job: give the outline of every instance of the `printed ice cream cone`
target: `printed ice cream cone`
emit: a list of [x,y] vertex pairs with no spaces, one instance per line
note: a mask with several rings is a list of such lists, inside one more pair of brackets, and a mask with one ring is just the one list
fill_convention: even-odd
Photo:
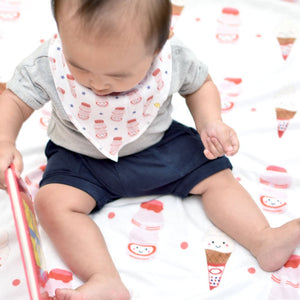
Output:
[[173,0],[171,1],[172,7],[172,17],[171,26],[170,31],[171,29],[171,34],[173,34],[173,31],[176,24],[184,8],[186,0]]
[[280,108],[276,107],[277,126],[278,130],[278,136],[281,138],[288,126],[290,120],[295,116],[296,112],[297,111],[286,110],[288,109]]
[[284,20],[277,26],[276,30],[276,34],[277,40],[280,46],[283,59],[286,60],[288,57],[291,51],[293,45],[296,39],[298,34],[296,25],[288,20]]
[[207,234],[205,241],[206,241],[205,250],[207,262],[209,281],[209,286],[211,290],[219,286],[222,276],[223,276],[226,264],[234,248],[234,241],[221,231],[214,227],[212,227]]
[[184,8],[185,4],[186,1],[184,0],[171,0],[172,6],[172,14],[179,15],[181,14]]
[[217,251],[206,249],[206,256],[209,275],[209,281],[210,289],[212,289],[216,288],[219,284],[221,280],[225,267],[226,264],[231,254],[232,253],[224,253]]

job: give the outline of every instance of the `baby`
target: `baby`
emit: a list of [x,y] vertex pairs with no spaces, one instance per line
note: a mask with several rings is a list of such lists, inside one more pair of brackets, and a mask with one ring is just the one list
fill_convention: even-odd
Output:
[[[75,290],[56,289],[56,300],[69,300],[130,299],[130,293],[122,281],[111,258],[100,230],[88,215],[92,212],[99,210],[107,203],[123,197],[131,197],[158,194],[170,194],[185,197],[191,194],[200,195],[207,215],[214,224],[250,251],[265,271],[274,271],[284,264],[300,242],[300,220],[294,220],[278,228],[271,228],[264,216],[251,197],[232,175],[230,162],[227,157],[236,153],[239,147],[238,139],[234,130],[221,121],[219,94],[204,64],[199,61],[191,51],[174,38],[168,39],[172,6],[168,0],[52,0],[53,10],[59,33],[44,44],[18,66],[7,87],[0,97],[0,186],[5,189],[4,172],[12,162],[20,175],[22,168],[22,158],[15,145],[16,138],[23,123],[35,111],[51,100],[53,110],[48,130],[50,140],[45,150],[48,162],[35,202],[35,207],[41,224],[53,242],[64,261],[84,284]],[[196,130],[171,120],[171,97],[178,92],[184,97],[195,122]]]

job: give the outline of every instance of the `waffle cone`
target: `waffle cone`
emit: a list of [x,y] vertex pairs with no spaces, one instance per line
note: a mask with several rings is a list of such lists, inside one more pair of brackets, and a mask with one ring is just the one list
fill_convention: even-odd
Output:
[[289,120],[293,118],[295,116],[296,112],[297,111],[291,111],[286,109],[280,108],[276,108],[276,113],[277,119],[282,120]]
[[294,43],[296,39],[297,38],[287,37],[277,37],[277,39],[280,45],[283,45],[294,44]]
[[220,252],[209,249],[205,249],[206,253],[207,263],[209,265],[225,265],[231,254],[231,252],[227,253]]
[[179,15],[181,14],[183,9],[184,9],[184,6],[183,6],[172,4],[172,14]]

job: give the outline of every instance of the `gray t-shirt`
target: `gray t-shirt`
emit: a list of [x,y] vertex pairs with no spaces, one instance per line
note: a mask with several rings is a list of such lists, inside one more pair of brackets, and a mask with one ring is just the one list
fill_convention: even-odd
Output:
[[[69,119],[63,107],[55,86],[50,67],[48,56],[49,40],[39,47],[36,51],[26,58],[18,65],[12,78],[6,86],[28,105],[34,109],[39,109],[48,101],[52,101],[52,113],[48,128],[48,137],[56,144],[72,151],[86,155],[94,158],[101,159],[106,158],[94,145],[81,134]],[[164,133],[169,127],[172,121],[171,113],[172,111],[171,99],[173,94],[178,92],[183,96],[190,94],[199,89],[205,80],[208,74],[207,66],[198,60],[195,55],[178,40],[175,38],[171,38],[172,60],[172,73],[171,84],[168,98],[160,108],[156,117],[145,132],[136,140],[124,146],[119,153],[119,157],[124,156],[139,152],[155,144],[163,137]]]

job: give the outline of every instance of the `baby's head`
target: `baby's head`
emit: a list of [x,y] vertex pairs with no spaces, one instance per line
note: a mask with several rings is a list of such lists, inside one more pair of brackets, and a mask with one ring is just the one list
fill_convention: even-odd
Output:
[[153,59],[165,43],[169,36],[171,13],[171,6],[169,0],[51,0],[53,12],[61,39],[65,58],[70,71],[78,82],[94,91],[98,95],[105,95],[115,92],[126,91],[132,88],[144,78],[152,63]]
[[154,52],[162,48],[169,36],[171,17],[171,5],[169,0],[51,0],[52,8],[55,19],[59,27],[61,20],[67,18],[78,18],[80,21],[81,28],[90,34],[94,34],[94,37],[99,37],[103,38],[111,36],[128,35],[129,31],[134,34],[136,38],[142,37],[151,52],[154,48]]

